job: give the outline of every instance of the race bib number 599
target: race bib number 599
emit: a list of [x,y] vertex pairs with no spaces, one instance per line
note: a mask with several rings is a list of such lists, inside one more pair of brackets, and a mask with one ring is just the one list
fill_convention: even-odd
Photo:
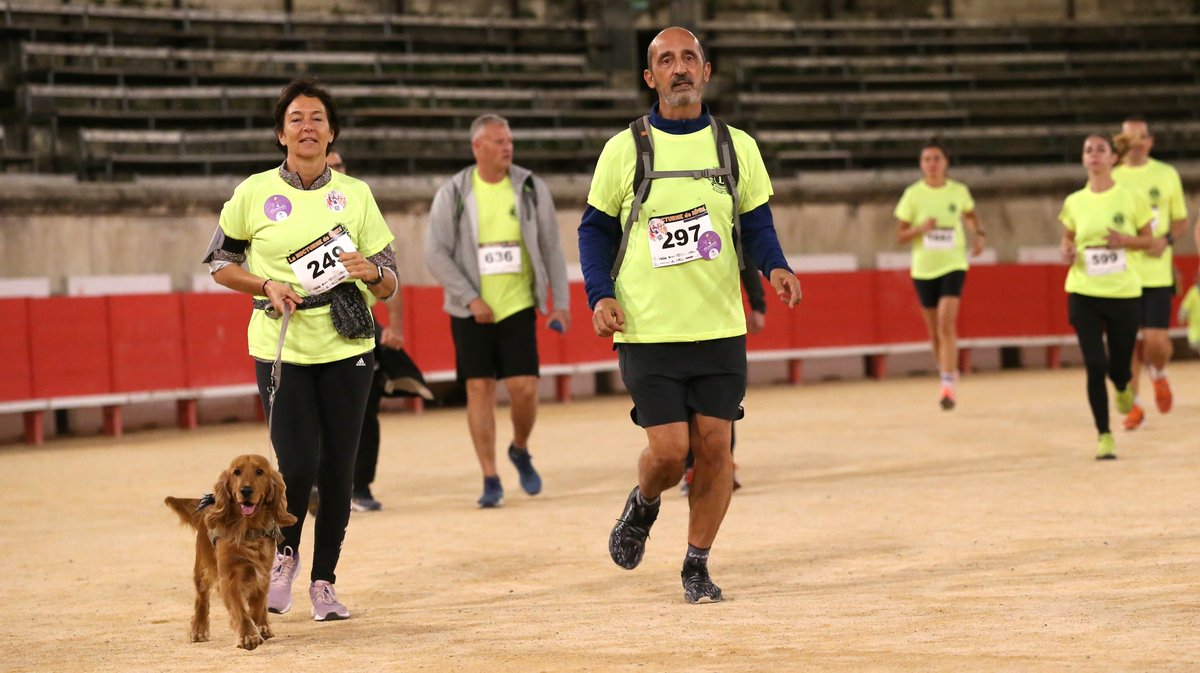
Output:
[[339,260],[340,253],[357,251],[346,230],[342,225],[338,225],[329,232],[291,254],[286,259],[302,286],[311,294],[320,294],[331,289],[350,276]]
[[1096,247],[1097,248],[1085,248],[1084,253],[1084,260],[1088,276],[1102,276],[1125,271],[1126,267],[1126,257],[1124,249],[1112,249]]

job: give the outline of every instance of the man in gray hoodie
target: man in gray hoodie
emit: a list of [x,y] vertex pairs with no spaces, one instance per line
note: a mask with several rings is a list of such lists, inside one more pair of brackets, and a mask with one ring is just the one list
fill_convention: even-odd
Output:
[[457,378],[466,386],[468,426],[484,479],[484,491],[477,503],[483,508],[502,505],[503,491],[497,471],[495,451],[496,379],[504,379],[510,397],[513,436],[507,453],[518,471],[521,486],[530,496],[539,493],[543,484],[532,464],[527,444],[536,418],[539,368],[536,337],[536,311],[546,315],[549,328],[562,332],[570,326],[567,277],[552,197],[545,183],[526,169],[513,164],[512,134],[506,119],[496,115],[482,115],[471,124],[472,150],[476,161],[443,184],[434,197],[425,247],[426,265],[444,288],[444,310],[449,314],[456,353]]

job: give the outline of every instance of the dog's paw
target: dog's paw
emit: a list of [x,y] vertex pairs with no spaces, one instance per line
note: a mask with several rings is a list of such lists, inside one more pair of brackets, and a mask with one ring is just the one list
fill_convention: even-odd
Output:
[[196,629],[191,632],[190,637],[192,643],[207,642],[209,639],[209,631],[206,629]]
[[238,648],[249,650],[253,650],[264,642],[263,636],[256,632],[251,634],[245,635],[239,638],[237,645]]
[[264,641],[271,638],[275,635],[271,628],[268,624],[264,624],[259,627],[260,634]]

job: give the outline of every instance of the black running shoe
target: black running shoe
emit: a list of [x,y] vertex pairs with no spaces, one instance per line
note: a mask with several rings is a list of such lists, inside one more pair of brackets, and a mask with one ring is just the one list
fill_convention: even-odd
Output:
[[484,488],[483,493],[477,502],[480,508],[493,508],[501,506],[503,502],[504,492],[500,480],[498,476],[484,477]]
[[717,602],[722,601],[722,590],[711,581],[706,564],[685,561],[681,573],[685,601],[692,604],[700,603]]
[[627,569],[634,569],[641,561],[644,553],[645,543],[650,529],[658,516],[660,502],[649,505],[638,505],[639,487],[635,486],[628,497],[622,514],[614,526],[610,535],[609,546],[610,555],[616,564]]

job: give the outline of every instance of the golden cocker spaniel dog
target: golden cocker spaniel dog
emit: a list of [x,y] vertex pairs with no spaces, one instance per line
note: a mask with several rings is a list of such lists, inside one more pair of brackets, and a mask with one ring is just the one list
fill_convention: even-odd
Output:
[[209,640],[209,590],[216,584],[229,613],[232,628],[237,635],[236,647],[252,650],[274,635],[268,623],[267,599],[271,569],[281,528],[294,524],[298,520],[287,512],[285,485],[281,475],[261,455],[243,455],[234,459],[215,484],[213,493],[202,499],[166,497],[165,502],[187,524],[196,530],[194,577],[196,596],[190,634],[192,643]]

